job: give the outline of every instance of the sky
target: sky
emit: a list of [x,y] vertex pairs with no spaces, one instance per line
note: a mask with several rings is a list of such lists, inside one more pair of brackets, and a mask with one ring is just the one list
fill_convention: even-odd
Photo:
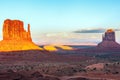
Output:
[[117,42],[119,42],[120,44],[120,30],[119,32],[120,26],[120,0],[0,0],[0,39],[2,39],[2,31],[3,23],[5,19],[13,19],[11,20],[18,19],[24,21],[24,25],[26,29],[29,22],[31,26],[31,32],[33,41],[37,44],[41,45],[46,44],[81,44],[96,44],[100,42],[102,38],[101,39],[103,32],[104,34],[105,30],[110,28],[115,29],[116,33]]

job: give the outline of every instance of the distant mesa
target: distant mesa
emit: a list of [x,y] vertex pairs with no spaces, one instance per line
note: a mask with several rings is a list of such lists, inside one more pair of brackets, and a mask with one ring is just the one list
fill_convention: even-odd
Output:
[[4,40],[0,41],[0,51],[12,51],[27,50],[31,50],[36,49],[37,50],[41,50],[43,49],[39,47],[32,42],[31,34],[30,29],[30,24],[28,24],[28,28],[27,32],[24,28],[24,23],[22,21],[18,20],[14,20],[6,19],[3,24],[3,39]]
[[114,49],[114,48],[118,49],[116,48],[120,48],[120,44],[117,43],[115,37],[115,31],[111,29],[109,29],[103,34],[102,38],[102,42],[98,44],[98,46],[96,47],[103,48]]

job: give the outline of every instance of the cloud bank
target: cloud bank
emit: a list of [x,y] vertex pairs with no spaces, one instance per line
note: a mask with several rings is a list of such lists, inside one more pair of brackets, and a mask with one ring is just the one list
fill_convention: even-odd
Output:
[[[73,33],[103,33],[108,29],[100,28],[96,28],[94,29],[84,29],[73,31]],[[112,30],[119,31],[120,31],[120,29],[114,29]]]

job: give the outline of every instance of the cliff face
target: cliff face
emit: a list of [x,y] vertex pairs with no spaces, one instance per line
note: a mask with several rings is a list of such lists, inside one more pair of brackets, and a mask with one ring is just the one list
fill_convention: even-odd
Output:
[[103,34],[102,38],[102,42],[101,42],[96,46],[92,48],[78,49],[78,53],[94,53],[99,54],[100,53],[101,54],[112,53],[116,52],[114,53],[118,52],[116,53],[120,52],[120,44],[115,41],[115,31],[111,30],[113,29],[109,29]]
[[23,22],[19,20],[12,20],[8,19],[4,21],[3,28],[3,40],[25,40],[32,41],[30,31],[30,26],[28,23],[28,31],[24,30]]
[[120,44],[118,44],[115,40],[115,33],[112,29],[108,29],[103,35],[102,38],[102,42],[98,44],[98,46],[97,47],[106,49],[106,48],[110,49],[114,49],[117,48],[115,49],[119,48],[120,50]]
[[22,21],[18,20],[12,20],[8,19],[4,21],[3,26],[3,40],[1,41],[0,42],[1,47],[0,45],[0,51],[14,51],[29,50],[34,50],[32,49],[37,50],[41,50],[43,49],[39,47],[32,42],[30,30],[30,24],[28,24],[28,28],[27,32],[24,28],[24,23]]
[[112,29],[108,29],[105,33],[104,35],[103,33],[103,38],[102,36],[103,41],[114,41],[115,43],[115,33]]

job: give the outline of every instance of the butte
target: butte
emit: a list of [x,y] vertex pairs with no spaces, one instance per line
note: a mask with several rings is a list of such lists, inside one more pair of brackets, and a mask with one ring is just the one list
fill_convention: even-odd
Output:
[[108,29],[102,36],[102,42],[99,43],[96,47],[96,52],[119,52],[120,50],[120,44],[116,42],[115,31],[111,29]]
[[80,53],[98,53],[96,54],[101,53],[103,53],[101,54],[107,53],[120,52],[120,44],[116,42],[115,31],[111,29],[107,29],[109,30],[106,30],[104,34],[102,36],[102,41],[96,46],[90,48],[80,49],[77,50],[79,54]]
[[107,49],[111,50],[114,49],[112,50],[116,49],[120,49],[120,44],[116,42],[115,35],[115,31],[111,29],[109,29],[103,34],[102,38],[102,42],[98,44],[98,46],[97,47],[102,49],[106,49],[107,51]]
[[31,34],[30,29],[30,24],[28,24],[28,28],[27,32],[24,28],[24,24],[23,21],[18,20],[14,20],[6,19],[3,24],[3,31],[2,29],[3,35],[3,39],[4,40],[0,41],[0,52],[11,51],[15,51],[30,50],[41,50],[43,49],[39,47],[32,42]]

